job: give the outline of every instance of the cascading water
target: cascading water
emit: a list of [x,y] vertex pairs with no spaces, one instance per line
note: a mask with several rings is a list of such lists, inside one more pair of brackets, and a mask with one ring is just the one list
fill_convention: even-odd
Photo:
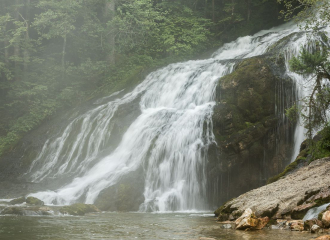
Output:
[[[149,74],[146,79],[131,92],[122,97],[99,106],[78,117],[72,121],[58,138],[48,140],[39,155],[34,161],[28,174],[34,182],[70,175],[75,177],[71,183],[67,184],[55,191],[39,192],[31,195],[39,198],[48,204],[70,204],[80,200],[90,204],[94,202],[102,190],[117,183],[122,177],[143,166],[145,174],[144,202],[140,207],[141,211],[203,210],[208,208],[205,200],[206,182],[205,172],[208,146],[215,141],[212,131],[212,111],[214,104],[214,93],[217,82],[220,77],[232,72],[236,61],[240,59],[256,56],[266,53],[271,46],[283,38],[290,35],[291,39],[283,50],[287,61],[294,55],[298,53],[301,45],[306,45],[307,39],[305,34],[292,34],[300,30],[293,24],[287,24],[280,27],[260,32],[253,36],[242,37],[231,43],[226,44],[221,48],[209,59],[173,64]],[[117,148],[105,156],[104,152],[108,147],[108,143],[113,131],[111,123],[118,108],[133,101],[139,101],[141,114],[133,122],[124,134]],[[303,136],[303,130],[297,127],[295,145],[298,150]],[[288,71],[288,74],[300,84],[303,78]],[[301,97],[302,91],[297,89]],[[294,157],[298,154],[295,149]]]

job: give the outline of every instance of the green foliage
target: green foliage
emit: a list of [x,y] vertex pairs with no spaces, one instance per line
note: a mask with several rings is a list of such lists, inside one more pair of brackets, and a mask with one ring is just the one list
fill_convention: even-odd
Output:
[[[299,74],[307,76],[311,79],[308,84],[311,89],[311,94],[303,99],[302,98],[301,105],[301,109],[295,109],[301,115],[306,128],[307,128],[309,137],[311,140],[313,131],[323,126],[327,121],[327,111],[330,105],[330,90],[328,85],[330,80],[330,63],[328,60],[329,53],[328,49],[324,47],[320,44],[319,43],[316,51],[312,52],[307,51],[305,48],[302,48],[298,57],[293,57],[290,61],[290,66],[291,70]],[[288,109],[287,112],[288,114],[295,115],[294,109]]]
[[311,146],[311,150],[310,151],[312,155],[312,157],[310,161],[314,161],[314,160],[330,156],[330,126],[328,122],[327,125],[317,134],[321,135],[321,139]]
[[312,53],[307,50],[304,48],[302,48],[298,57],[293,57],[290,61],[290,67],[292,71],[303,75],[318,74],[319,72],[326,71],[326,72],[330,70],[330,66],[328,60],[327,62],[328,55],[329,57],[329,52],[326,50],[323,51],[319,50]]
[[[276,0],[280,3],[284,5],[285,9],[281,11],[281,15],[285,20],[289,20],[293,18],[297,21],[302,29],[309,30],[313,30],[315,31],[323,27],[328,25],[330,21],[330,1],[318,0]],[[304,23],[301,22],[304,21]]]
[[297,120],[299,116],[299,112],[297,104],[293,104],[290,108],[286,109],[285,110],[285,114],[288,118],[290,121],[295,123]]
[[206,1],[184,0],[180,1],[134,0],[40,0],[22,1],[2,0],[0,4],[0,147],[0,156],[11,149],[25,134],[53,116],[59,111],[78,104],[100,95],[107,95],[119,90],[132,88],[142,80],[148,72],[170,63],[195,58],[203,51],[239,36],[253,33],[258,30],[272,26],[277,23],[277,11],[275,2],[264,0],[242,0]]

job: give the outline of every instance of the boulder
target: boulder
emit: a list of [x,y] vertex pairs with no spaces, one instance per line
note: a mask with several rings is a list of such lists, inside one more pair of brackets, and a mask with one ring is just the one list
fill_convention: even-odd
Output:
[[236,229],[239,230],[243,230],[247,229],[254,230],[259,230],[263,228],[269,222],[269,218],[268,217],[262,218],[257,218],[250,208],[249,210],[249,208],[245,210],[245,211],[242,215],[242,216],[238,218],[235,222]]
[[26,198],[24,197],[19,197],[21,198],[17,198],[10,201],[9,204],[12,205],[21,204],[25,202],[26,200]]
[[44,202],[37,198],[33,197],[27,197],[26,199],[26,203],[30,205],[41,206],[45,205],[44,204]]
[[258,218],[259,221],[257,226],[256,227],[257,230],[261,230],[262,229],[267,225],[269,221],[269,217],[265,217],[263,218]]
[[320,226],[319,226],[315,224],[315,226],[314,224],[311,228],[311,233],[318,233],[320,230],[321,229]]
[[[236,65],[234,71],[220,79],[216,88],[216,96],[213,117],[213,131],[215,136],[216,144],[210,146],[208,153],[208,159],[207,174],[211,180],[207,187],[211,206],[220,202],[224,202],[231,198],[258,187],[266,183],[266,179],[279,173],[290,161],[292,153],[292,134],[288,133],[294,130],[295,124],[288,124],[288,121],[284,121],[275,114],[275,107],[280,99],[286,106],[290,106],[294,100],[293,82],[289,78],[277,75],[276,69],[285,66],[279,65],[265,56],[246,59]],[[277,87],[282,85],[283,91],[276,91]],[[214,194],[219,192],[227,194]],[[223,179],[227,179],[226,183]]]
[[291,230],[294,231],[303,231],[304,229],[304,225],[303,221],[295,220],[297,221],[291,221],[289,224]]
[[327,228],[329,228],[330,226],[330,211],[328,210],[324,212],[322,216],[322,224]]
[[8,207],[4,209],[1,213],[1,215],[23,215],[24,212],[22,208],[18,207]]
[[95,205],[79,203],[77,203],[69,206],[65,206],[59,209],[59,212],[63,214],[75,215],[79,215],[81,216],[87,214],[85,213],[98,212],[100,211]]
[[304,221],[304,230],[309,231],[311,231],[312,227],[315,225],[319,226],[321,229],[323,226],[322,221],[321,221],[317,219],[310,219],[312,220],[308,220]]

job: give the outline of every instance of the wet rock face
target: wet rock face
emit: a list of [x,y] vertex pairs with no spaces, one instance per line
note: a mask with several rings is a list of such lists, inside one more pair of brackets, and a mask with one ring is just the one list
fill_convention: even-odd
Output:
[[138,211],[140,204],[144,203],[144,198],[143,194],[144,190],[144,178],[143,169],[141,168],[125,176],[115,185],[103,190],[99,195],[95,203],[98,208],[103,211]]
[[211,205],[216,205],[252,189],[264,185],[268,178],[281,172],[291,159],[294,127],[284,116],[284,109],[289,107],[295,97],[293,93],[294,85],[290,79],[285,79],[274,73],[274,69],[281,68],[264,56],[245,60],[238,64],[234,72],[220,79],[216,91],[216,103],[213,116],[213,130],[217,144],[209,148],[209,159],[208,172],[210,177],[209,186],[210,192]]

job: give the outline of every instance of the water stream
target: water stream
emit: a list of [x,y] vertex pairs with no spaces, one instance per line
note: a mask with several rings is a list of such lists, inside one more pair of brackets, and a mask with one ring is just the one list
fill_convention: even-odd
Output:
[[[94,203],[100,192],[104,189],[115,184],[124,176],[143,166],[145,174],[144,202],[140,207],[140,211],[158,211],[163,212],[177,210],[204,210],[208,208],[205,198],[206,181],[205,170],[207,162],[206,158],[208,147],[214,140],[212,129],[212,117],[215,95],[215,88],[219,78],[232,72],[236,61],[242,59],[265,54],[271,46],[286,37],[291,38],[282,49],[286,62],[293,56],[298,54],[301,46],[307,44],[307,37],[294,24],[290,23],[266,31],[262,31],[254,35],[240,38],[233,42],[226,44],[213,54],[211,59],[191,61],[173,64],[149,74],[144,81],[131,92],[114,100],[106,102],[107,98],[100,100],[98,106],[73,120],[58,137],[48,139],[39,155],[34,161],[28,174],[32,182],[40,182],[46,179],[54,179],[69,175],[74,177],[71,181],[55,191],[42,191],[31,195],[43,200],[47,204],[54,204],[65,205],[80,201],[87,203]],[[118,108],[138,100],[141,113],[130,125],[116,148],[105,155],[109,142],[112,138],[113,128],[111,124]],[[304,79],[288,70],[287,74],[297,81],[297,97],[304,97],[303,83]],[[296,156],[303,138],[303,129],[298,124],[295,135],[295,148],[292,159]],[[315,35],[313,39],[320,40],[319,36]]]

